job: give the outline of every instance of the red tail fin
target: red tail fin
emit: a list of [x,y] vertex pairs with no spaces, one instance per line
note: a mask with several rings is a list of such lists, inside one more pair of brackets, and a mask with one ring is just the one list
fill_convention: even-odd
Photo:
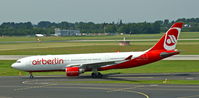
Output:
[[157,43],[148,51],[155,50],[175,50],[178,38],[183,25],[183,23],[176,23],[172,26],[171,27],[164,35],[158,42],[159,43]]

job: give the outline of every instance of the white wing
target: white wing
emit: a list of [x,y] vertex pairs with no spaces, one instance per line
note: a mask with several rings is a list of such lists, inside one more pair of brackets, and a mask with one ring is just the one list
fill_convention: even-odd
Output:
[[78,63],[80,64],[76,63],[78,64],[71,64],[66,66],[69,67],[80,67],[86,69],[101,68],[99,67],[105,66],[118,64],[131,60],[132,56],[131,54],[130,56],[125,59],[121,60],[113,60],[107,61],[101,62],[103,61],[95,62],[83,63]]

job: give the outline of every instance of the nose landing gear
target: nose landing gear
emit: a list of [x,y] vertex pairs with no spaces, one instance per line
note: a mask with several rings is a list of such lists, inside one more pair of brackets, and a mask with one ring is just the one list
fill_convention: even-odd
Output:
[[34,78],[33,74],[31,73],[33,72],[29,72],[29,78],[32,79]]

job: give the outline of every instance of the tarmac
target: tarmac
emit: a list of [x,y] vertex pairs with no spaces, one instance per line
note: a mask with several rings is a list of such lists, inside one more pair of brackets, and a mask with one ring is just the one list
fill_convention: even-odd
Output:
[[165,81],[166,78],[168,82],[173,79],[178,80],[199,80],[199,73],[177,73],[173,74],[169,73],[165,73],[161,74],[118,74],[106,75],[101,79],[94,79],[89,76],[85,75],[79,77],[75,77],[71,78],[63,76],[37,76],[33,79],[29,79],[28,77],[24,76],[9,76],[11,77],[4,76],[0,77],[0,98],[56,98],[64,98],[62,97],[69,98],[199,98],[199,85],[170,85],[166,83],[160,84],[141,84],[111,83],[105,84],[107,83],[72,83],[75,81],[116,81],[120,80],[125,81],[131,81],[152,80],[160,80]]

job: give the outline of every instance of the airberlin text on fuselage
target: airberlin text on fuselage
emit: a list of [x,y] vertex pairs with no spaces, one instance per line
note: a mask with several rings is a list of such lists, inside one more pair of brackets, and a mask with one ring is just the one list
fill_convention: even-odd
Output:
[[40,59],[34,60],[32,62],[32,65],[47,65],[60,64],[64,64],[64,60],[62,59],[57,58],[51,59],[42,59],[44,58]]

